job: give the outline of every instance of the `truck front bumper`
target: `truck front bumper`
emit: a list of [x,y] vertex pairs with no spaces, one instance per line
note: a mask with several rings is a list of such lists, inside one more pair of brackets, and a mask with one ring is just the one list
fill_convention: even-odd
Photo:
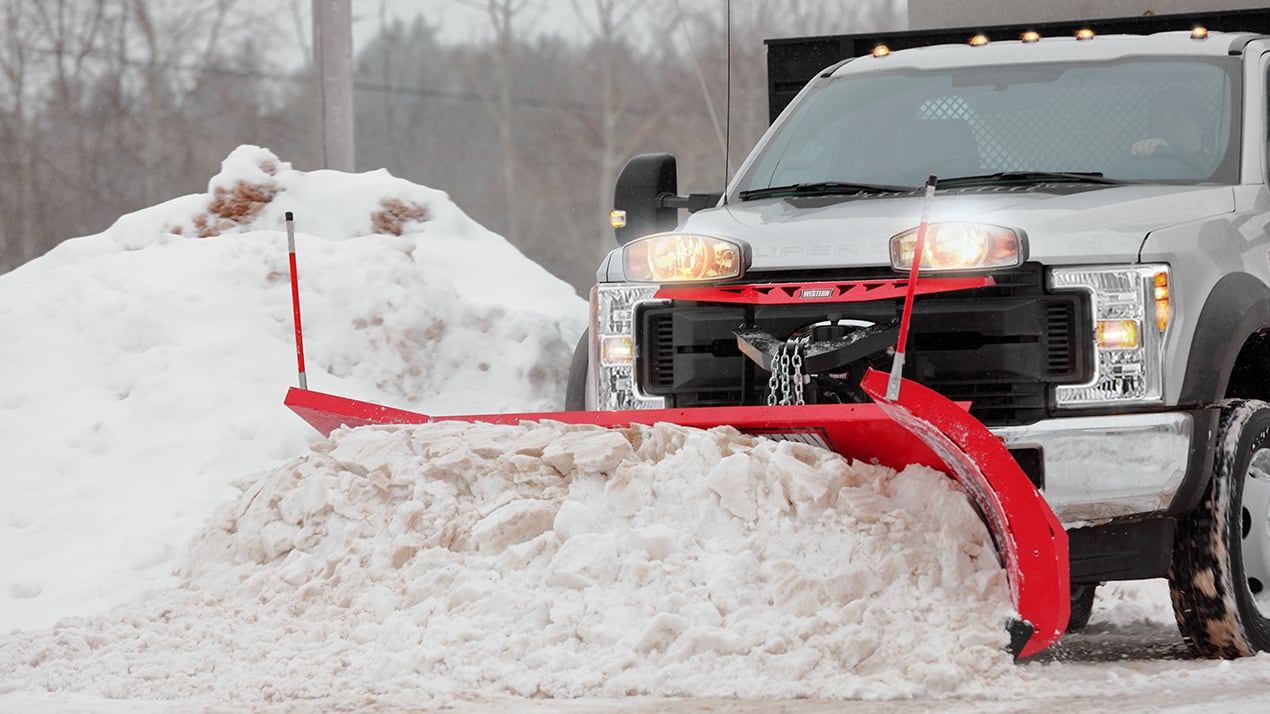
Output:
[[991,430],[1011,449],[1040,449],[1043,460],[1043,494],[1065,528],[1089,526],[1134,516],[1167,513],[1185,482],[1192,447],[1193,419],[1187,412],[1051,419],[1024,426],[995,428]]

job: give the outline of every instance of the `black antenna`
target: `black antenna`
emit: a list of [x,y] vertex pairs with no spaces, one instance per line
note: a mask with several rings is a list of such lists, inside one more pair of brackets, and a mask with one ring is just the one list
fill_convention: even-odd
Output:
[[727,72],[725,98],[725,125],[724,180],[723,190],[726,196],[730,167],[730,120],[731,98],[731,0],[725,0],[725,25],[726,59]]

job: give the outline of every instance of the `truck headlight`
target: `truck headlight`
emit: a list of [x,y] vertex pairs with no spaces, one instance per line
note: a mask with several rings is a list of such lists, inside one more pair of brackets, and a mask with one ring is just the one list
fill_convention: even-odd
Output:
[[633,282],[652,283],[672,283],[720,280],[741,277],[746,267],[748,252],[744,246],[736,242],[710,236],[674,233],[664,233],[645,236],[623,246],[623,262],[626,279]]
[[638,353],[635,337],[635,321],[638,307],[643,304],[664,302],[653,298],[658,286],[619,284],[598,284],[591,291],[592,319],[590,361],[596,401],[595,408],[601,410],[652,409],[665,407],[665,399],[660,397],[647,397],[640,392],[635,378]]
[[1088,336],[1095,350],[1094,374],[1089,382],[1079,385],[1061,385],[1056,387],[1057,406],[1070,408],[1135,403],[1159,403],[1163,397],[1163,343],[1170,315],[1169,268],[1165,264],[1135,266],[1054,268],[1050,274],[1051,288],[1055,290],[1083,290],[1089,292],[1094,321],[1094,333]]
[[[960,222],[928,224],[919,271],[962,271],[1017,267],[1025,261],[1024,241],[1015,230],[995,225]],[[897,271],[908,272],[911,268],[919,228],[912,228],[890,238],[891,266]]]

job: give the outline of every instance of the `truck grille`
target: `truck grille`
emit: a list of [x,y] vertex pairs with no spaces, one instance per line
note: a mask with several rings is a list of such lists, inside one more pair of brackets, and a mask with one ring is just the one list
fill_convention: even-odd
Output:
[[1073,312],[1074,305],[1070,303],[1052,303],[1046,305],[1046,317],[1045,344],[1047,348],[1047,371],[1052,374],[1061,374],[1071,372],[1076,368],[1078,356],[1072,330],[1075,319]]
[[657,390],[672,388],[674,383],[674,340],[673,321],[668,313],[654,315],[650,322],[650,370],[648,376],[648,383]]
[[[1088,379],[1092,366],[1092,351],[1091,333],[1085,295],[1075,292],[1045,293],[1041,266],[1029,265],[1001,275],[994,274],[997,284],[989,288],[919,297],[914,307],[905,375],[957,401],[971,401],[971,413],[986,424],[996,426],[1029,423],[1048,416],[1050,387],[1057,384],[1076,384]],[[768,373],[758,368],[738,350],[733,332],[742,327],[757,327],[780,339],[813,323],[847,318],[882,323],[898,318],[901,303],[896,300],[845,304],[741,305],[682,301],[645,308],[638,321],[639,379],[645,393],[666,397],[671,407],[754,405],[765,403]],[[889,368],[889,357],[878,355],[873,361],[876,368]]]

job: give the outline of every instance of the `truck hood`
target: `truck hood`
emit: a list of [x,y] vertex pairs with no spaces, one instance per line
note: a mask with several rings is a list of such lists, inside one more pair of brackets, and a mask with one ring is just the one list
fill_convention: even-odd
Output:
[[[1231,186],[1187,186],[1129,185],[1098,188],[1071,186],[1017,189],[975,189],[937,193],[931,205],[930,221],[975,221],[1022,230],[1029,243],[1029,261],[1057,264],[1136,261],[1145,236],[1153,230],[1234,211],[1234,192]],[[734,203],[693,213],[680,230],[743,240],[753,248],[753,271],[889,265],[889,238],[919,224],[923,198],[920,194],[860,198],[828,197],[760,200]]]

